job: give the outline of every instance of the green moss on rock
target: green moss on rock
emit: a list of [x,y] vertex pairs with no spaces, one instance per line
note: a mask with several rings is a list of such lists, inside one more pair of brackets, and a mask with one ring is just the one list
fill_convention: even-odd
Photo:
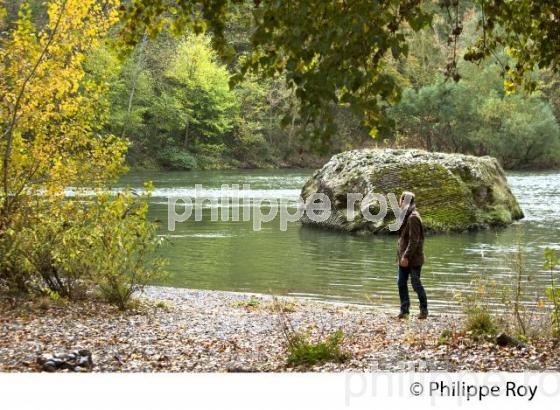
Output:
[[[497,160],[491,157],[477,157],[458,154],[430,153],[419,150],[389,150],[366,149],[349,151],[336,155],[307,181],[302,190],[302,196],[305,201],[311,194],[319,192],[326,194],[332,202],[332,213],[326,221],[319,223],[312,221],[305,214],[301,223],[321,226],[330,229],[376,233],[388,231],[387,225],[394,221],[394,215],[389,214],[385,221],[376,223],[365,220],[359,211],[353,221],[348,219],[347,193],[360,193],[365,196],[370,192],[386,195],[392,193],[398,198],[403,190],[410,190],[416,194],[418,208],[422,215],[427,229],[440,232],[469,230],[508,224],[524,216],[508,185],[506,177]],[[362,205],[357,203],[354,210],[359,210]]]

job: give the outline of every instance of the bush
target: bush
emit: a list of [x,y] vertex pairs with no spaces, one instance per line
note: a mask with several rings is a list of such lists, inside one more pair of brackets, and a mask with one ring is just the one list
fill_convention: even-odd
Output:
[[198,166],[196,158],[190,153],[179,148],[175,147],[167,147],[161,151],[158,157],[160,164],[165,168],[172,170],[189,170],[196,169]]
[[341,346],[344,336],[342,331],[340,329],[329,336],[325,341],[321,341],[314,343],[310,341],[308,334],[298,333],[294,333],[288,341],[288,365],[304,365],[311,366],[316,364],[320,364],[331,361],[336,362],[340,362],[344,361],[346,357],[341,350]]
[[497,328],[494,322],[493,318],[488,312],[478,309],[472,309],[467,315],[465,329],[470,332],[475,336],[488,335],[495,335],[497,332]]
[[[130,193],[119,194],[114,200],[105,194],[98,197],[97,211],[91,221],[89,235],[84,235],[89,252],[83,247],[82,263],[88,266],[92,280],[99,289],[106,300],[123,310],[127,308],[134,293],[142,291],[147,284],[163,277],[163,260],[151,256],[161,243],[161,238],[156,237],[156,225],[147,221],[148,201],[140,202],[134,199]],[[79,266],[79,262],[69,259],[70,266]],[[76,248],[80,250],[80,244],[76,243]]]
[[200,169],[222,169],[228,166],[224,166],[224,162],[223,155],[226,149],[225,144],[210,144],[198,143],[196,146],[196,156]]
[[[0,237],[0,246],[4,251],[0,263],[0,276],[8,290],[19,293],[56,294],[63,298],[76,299],[83,295],[89,272],[82,264],[81,254],[80,250],[72,249],[72,239],[77,225],[85,224],[84,207],[79,201],[58,201],[38,200],[32,213],[21,212],[13,223],[13,230],[18,232],[17,236],[10,234],[11,230]],[[69,259],[76,260],[79,264],[67,269]]]
[[0,248],[8,250],[0,260],[0,279],[8,289],[30,293],[54,295],[70,299],[79,299],[98,289],[107,301],[125,310],[133,294],[143,289],[146,284],[162,276],[162,261],[150,255],[161,243],[156,234],[156,226],[147,220],[147,196],[137,199],[128,191],[113,197],[108,193],[101,193],[87,200],[38,201],[33,217],[24,225],[18,226],[19,233],[11,243],[5,235],[0,238]]
[[496,283],[480,276],[476,276],[470,284],[471,291],[455,295],[465,314],[464,328],[475,336],[488,335],[492,335],[497,332],[497,328],[495,320],[492,313],[492,303],[497,299],[499,295]]

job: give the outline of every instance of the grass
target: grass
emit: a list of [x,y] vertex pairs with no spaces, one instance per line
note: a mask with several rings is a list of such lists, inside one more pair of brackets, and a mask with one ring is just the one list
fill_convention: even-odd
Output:
[[253,309],[257,308],[261,305],[261,301],[256,297],[252,295],[249,299],[233,303],[233,307],[240,307],[244,308]]
[[172,310],[172,306],[167,302],[163,300],[156,300],[154,304],[155,307],[162,310],[166,312],[171,312]]
[[288,365],[297,366],[311,366],[328,362],[343,362],[347,357],[342,351],[341,347],[344,337],[343,331],[339,330],[328,336],[324,341],[315,342],[311,342],[308,335],[301,333],[294,333],[289,340],[288,349]]
[[276,299],[272,302],[265,305],[264,307],[268,310],[272,312],[293,313],[297,310],[297,303],[293,301],[281,300]]
[[296,331],[288,315],[296,310],[296,304],[274,297],[271,304],[272,312],[276,314],[279,320],[279,327],[286,341],[287,347],[287,362],[288,366],[312,366],[329,362],[342,362],[346,360],[348,356],[341,348],[344,338],[344,334],[342,330],[338,330],[328,336],[322,340],[312,341],[308,332]]
[[487,312],[479,309],[472,310],[474,311],[469,312],[466,319],[465,330],[476,336],[491,335],[495,335],[497,332],[497,328],[493,317]]
[[453,331],[450,329],[444,329],[441,333],[438,339],[438,343],[441,344],[446,344],[453,335]]

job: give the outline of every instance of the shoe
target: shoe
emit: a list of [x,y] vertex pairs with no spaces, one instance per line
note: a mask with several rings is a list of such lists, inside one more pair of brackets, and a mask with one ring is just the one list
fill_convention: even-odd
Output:
[[428,312],[421,312],[418,316],[417,318],[420,320],[423,320],[427,319],[428,315]]
[[408,313],[400,313],[397,317],[397,319],[401,320],[406,319],[408,319],[409,315]]

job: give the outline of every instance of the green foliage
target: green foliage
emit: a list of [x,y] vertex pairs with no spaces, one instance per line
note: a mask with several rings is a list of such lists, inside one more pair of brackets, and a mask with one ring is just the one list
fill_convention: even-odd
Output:
[[172,307],[169,303],[163,300],[159,300],[155,302],[154,306],[157,308],[162,310],[166,312],[171,312],[173,308]]
[[308,334],[298,333],[294,333],[288,342],[288,364],[294,366],[311,366],[331,361],[336,362],[341,362],[346,359],[346,355],[342,352],[341,347],[344,337],[343,331],[339,330],[327,337],[325,341],[320,341],[315,343],[310,341]]
[[76,242],[69,244],[75,254],[82,251],[79,260],[65,259],[69,269],[75,266],[85,265],[91,276],[94,284],[98,286],[104,298],[124,311],[128,307],[134,293],[142,291],[146,285],[163,278],[164,260],[152,256],[155,251],[162,243],[162,239],[157,237],[155,224],[147,221],[148,202],[146,196],[141,203],[128,192],[123,192],[113,199],[107,194],[101,194],[96,199],[97,204],[96,211],[87,227],[88,231],[80,233]]
[[233,119],[236,115],[238,108],[238,103],[235,95],[229,88],[229,74],[225,67],[217,62],[217,57],[210,46],[210,39],[206,36],[189,36],[180,42],[176,50],[176,54],[165,74],[168,80],[173,86],[168,92],[178,101],[184,121],[176,126],[180,129],[184,129],[183,145],[187,147],[192,145],[196,147],[198,141],[205,143],[215,143],[217,139],[231,131],[233,127]]
[[[388,3],[350,2],[341,7],[338,3],[319,0],[299,0],[294,2],[254,2],[253,12],[255,27],[250,36],[252,47],[247,56],[240,60],[238,72],[232,77],[232,83],[238,83],[247,72],[258,73],[270,78],[280,75],[286,75],[288,87],[294,91],[300,102],[300,116],[313,126],[312,131],[317,135],[333,134],[334,126],[330,103],[350,104],[355,112],[360,114],[369,127],[379,127],[381,122],[381,102],[392,102],[398,98],[398,87],[392,77],[385,74],[383,57],[389,53],[396,58],[408,52],[404,34],[399,31],[404,25],[416,30],[428,25],[431,19],[416,0],[392,0]],[[153,36],[167,28],[180,33],[186,28],[198,33],[208,28],[212,31],[215,45],[223,57],[233,57],[233,49],[227,46],[224,28],[228,17],[242,1],[215,1],[177,0],[172,2],[136,0],[126,9],[125,39],[134,44],[147,29]],[[314,121],[321,116],[322,121]]]
[[560,162],[560,128],[549,106],[539,95],[527,96],[521,94],[507,95],[502,92],[499,73],[495,67],[488,67],[457,83],[450,83],[441,79],[433,84],[422,87],[418,90],[409,89],[405,90],[401,101],[390,111],[390,115],[398,125],[399,139],[406,144],[411,145],[417,144],[431,151],[459,152],[477,155],[490,155],[498,158],[505,168],[516,168],[555,164]]
[[84,298],[92,289],[98,289],[106,300],[122,309],[127,307],[133,294],[142,290],[145,285],[162,277],[163,260],[153,258],[152,254],[161,242],[155,233],[155,225],[147,221],[147,197],[139,200],[127,191],[114,198],[107,193],[99,194],[87,201],[71,200],[64,203],[45,203],[38,205],[41,209],[36,216],[36,223],[19,227],[18,239],[1,261],[3,275],[9,272],[9,276],[1,276],[12,289],[19,281],[23,284],[22,289],[72,299]]
[[490,335],[496,335],[497,330],[494,319],[489,312],[477,309],[470,310],[466,319],[465,328],[466,331],[471,332],[471,334],[475,336]]
[[[142,22],[126,20],[124,34],[131,41],[145,24],[155,37],[142,35],[132,42],[138,44],[115,84],[125,84],[124,93],[112,100],[114,132],[123,128],[133,143],[128,159],[134,164],[165,147],[175,147],[196,156],[198,168],[261,167],[292,165],[309,166],[309,159],[342,151],[371,145],[369,131],[376,126],[387,136],[397,134],[390,144],[433,150],[497,156],[506,168],[548,167],[560,164],[560,150],[554,70],[530,76],[543,91],[532,95],[504,93],[504,65],[512,65],[514,60],[503,47],[494,47],[492,60],[478,66],[458,60],[476,40],[480,30],[480,6],[475,2],[460,3],[457,10],[461,33],[451,51],[448,43],[450,21],[445,10],[435,5],[401,1],[393,9],[386,3],[373,6],[365,2],[354,2],[341,11],[333,4],[308,0],[286,3],[262,3],[257,6],[251,2],[221,1],[212,4],[175,0],[183,6],[159,21],[163,9],[173,7],[173,2],[160,5],[137,0],[125,12],[148,17]],[[399,14],[399,25],[373,26],[376,21],[390,20],[393,13]],[[455,83],[440,74],[446,65],[453,75],[460,73],[461,81]],[[188,35],[173,39],[167,34],[178,28],[187,28]],[[455,56],[456,65],[448,66],[450,50]],[[366,20],[378,8],[385,13]],[[412,27],[404,22],[409,18],[418,20]],[[192,34],[207,29],[211,36]],[[292,12],[299,9],[311,11],[302,15]],[[169,166],[160,153],[160,165]],[[208,145],[218,148],[208,155]],[[431,17],[429,28],[422,19]],[[336,136],[324,137],[336,129]],[[197,144],[207,144],[198,151]]]
[[177,147],[165,147],[158,155],[159,161],[162,166],[167,169],[176,170],[190,170],[195,169],[198,167],[196,158],[192,154]]
[[[0,189],[0,285],[12,292],[46,294],[52,299],[78,299],[99,289],[107,300],[123,309],[128,306],[131,296],[161,274],[161,262],[150,255],[159,244],[154,224],[147,220],[147,201],[149,194],[137,197],[127,190],[114,196],[109,193],[111,184],[125,172],[124,161],[129,141],[111,133],[107,125],[111,118],[108,95],[121,95],[123,86],[112,89],[111,84],[119,85],[121,65],[104,44],[104,40],[118,20],[117,0],[109,0],[101,4],[94,0],[51,0],[40,5],[35,1],[17,2],[17,24],[11,24],[0,38],[0,91],[2,95],[0,111],[2,136],[0,141],[2,185]],[[129,109],[117,126],[123,128],[141,115]],[[138,79],[134,89],[142,90]]]
[[[525,74],[536,67],[558,69],[559,42],[551,40],[558,37],[559,10],[555,2],[479,0],[473,2],[441,1],[437,5],[416,0],[394,0],[382,2],[357,1],[341,4],[320,0],[301,0],[286,2],[223,0],[210,2],[199,0],[134,0],[123,10],[125,18],[124,37],[128,43],[136,43],[146,31],[153,36],[167,29],[180,34],[187,28],[198,34],[206,30],[213,32],[214,45],[224,59],[232,59],[236,50],[228,44],[226,32],[227,23],[231,16],[240,21],[239,10],[242,4],[253,13],[250,41],[252,47],[240,61],[238,71],[231,81],[236,84],[247,72],[257,72],[268,78],[283,74],[301,102],[299,112],[306,122],[314,124],[313,131],[323,136],[334,133],[331,104],[347,104],[362,117],[374,134],[391,122],[382,116],[384,104],[394,102],[401,92],[394,75],[387,75],[386,64],[388,58],[398,59],[407,56],[411,48],[407,40],[433,22],[447,24],[445,31],[448,37],[441,42],[453,46],[453,56],[445,67],[446,74],[457,82],[461,78],[457,65],[458,56],[464,55],[464,60],[476,62],[494,55],[505,48],[513,61],[511,65],[505,64],[502,70],[507,77],[504,85],[507,92],[512,91],[517,83],[525,82],[528,89],[535,89],[535,82]],[[474,16],[473,34],[462,44],[464,15]],[[239,47],[238,36],[229,36],[235,46]],[[419,42],[425,51],[426,43]]]
[[49,302],[59,306],[64,306],[67,300],[60,296],[59,292],[54,291],[49,288],[44,288],[43,291],[47,298],[48,298]]
[[450,339],[453,335],[453,331],[450,329],[444,329],[440,334],[440,335],[438,338],[438,343],[441,344],[446,344]]
[[504,66],[504,73],[506,77],[504,86],[507,91],[514,91],[516,85],[523,83],[528,90],[534,90],[536,84],[528,73],[537,67],[544,68],[551,68],[557,72],[559,68],[560,42],[553,39],[558,39],[558,28],[560,20],[560,9],[556,1],[544,1],[522,0],[515,1],[491,0],[477,0],[476,4],[480,7],[481,15],[479,22],[480,33],[478,38],[465,54],[465,59],[469,61],[478,61],[483,58],[491,55],[497,50],[505,46],[509,55],[514,59],[514,64]]
[[457,298],[465,314],[464,328],[474,336],[493,335],[497,332],[497,327],[492,312],[491,306],[497,294],[497,285],[495,282],[486,280],[477,275],[471,282],[469,291],[457,294]]
[[284,135],[280,129],[279,116],[290,107],[284,102],[290,98],[282,88],[283,82],[260,82],[249,77],[232,90],[228,87],[230,72],[220,61],[210,45],[210,37],[189,35],[177,40],[163,35],[154,40],[145,40],[138,45],[131,56],[121,65],[114,63],[115,53],[106,47],[90,55],[87,64],[89,75],[93,78],[98,78],[107,65],[115,67],[116,73],[109,78],[111,114],[108,130],[127,137],[133,142],[127,159],[133,164],[141,163],[148,158],[155,158],[159,165],[168,169],[216,169],[237,166],[240,162],[246,166],[267,166],[274,160],[278,161],[283,152],[271,148],[272,139],[277,147],[286,145]]
[[261,304],[261,301],[257,298],[254,296],[252,296],[248,299],[243,301],[239,301],[234,304],[234,306],[239,307],[250,309],[258,308]]
[[481,127],[472,134],[473,140],[483,147],[487,154],[498,157],[506,168],[517,168],[542,164],[546,165],[557,164],[560,160],[560,129],[548,105],[537,97],[523,98],[519,95],[513,95],[502,98],[490,98],[482,104],[479,110],[481,124],[487,124],[485,128]]

